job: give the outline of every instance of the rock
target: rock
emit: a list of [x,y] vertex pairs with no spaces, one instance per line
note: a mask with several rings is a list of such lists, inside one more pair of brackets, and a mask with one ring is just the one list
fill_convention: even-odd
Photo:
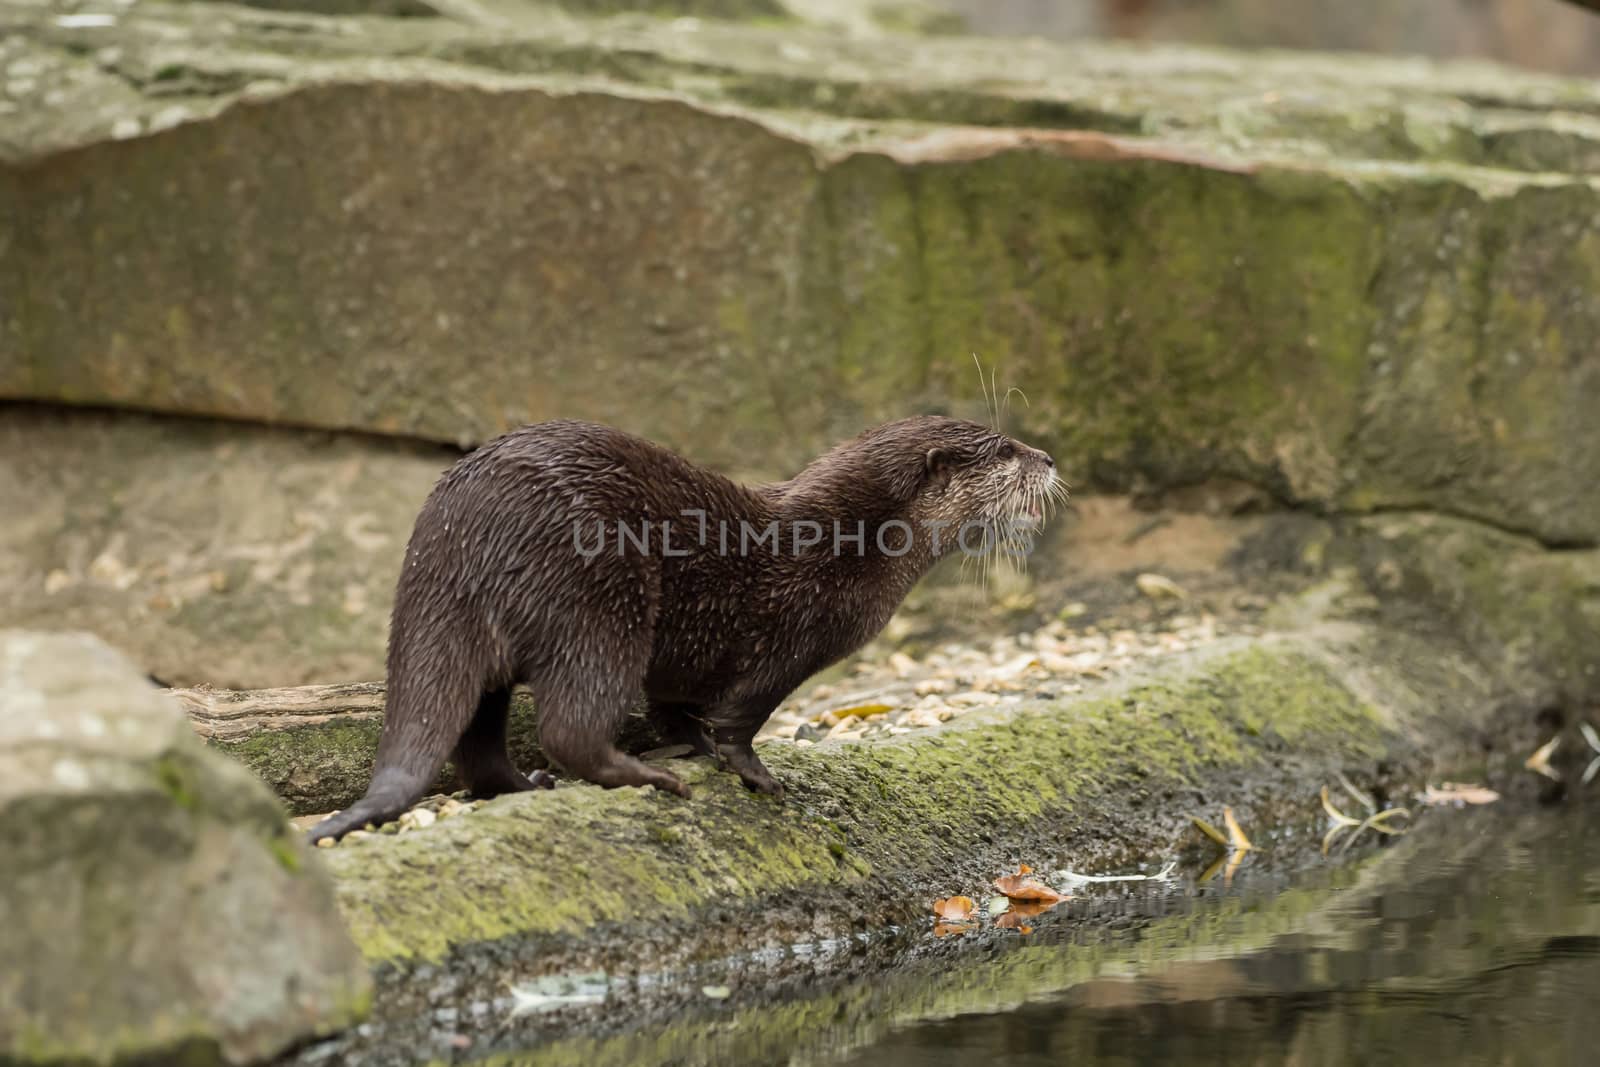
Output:
[[[417,511],[452,452],[404,443],[330,439],[257,427],[88,412],[58,413],[7,406],[0,413],[0,502],[28,502],[23,521],[0,523],[0,617],[17,626],[87,630],[114,641],[142,666],[173,685],[208,684],[243,689],[383,678],[387,624],[401,554]],[[352,599],[365,610],[345,611]]]
[[[1151,799],[1201,780],[1222,795],[1278,796],[1276,809],[1295,819],[1317,810],[1314,788],[1338,767],[1414,766],[1453,741],[1470,741],[1492,711],[1469,686],[1471,668],[1415,695],[1395,675],[1371,676],[1358,654],[1333,651],[1325,633],[1189,653],[1126,687],[1023,712],[997,708],[983,723],[907,734],[888,743],[770,744],[761,757],[797,796],[781,806],[751,796],[737,779],[697,759],[675,769],[696,792],[693,804],[666,803],[652,791],[576,785],[538,794],[501,797],[475,816],[328,855],[355,936],[374,963],[414,967],[448,959],[456,966],[480,945],[488,984],[504,990],[506,945],[525,945],[540,973],[637,967],[642,944],[675,960],[709,959],[714,943],[725,953],[731,936],[707,916],[737,917],[749,945],[813,939],[820,914],[847,930],[860,921],[862,889],[879,922],[926,921],[926,899],[889,891],[922,876],[953,889],[961,877],[1014,861],[1018,839],[1043,855],[1071,836],[1075,860],[1087,849],[1123,856],[1131,840],[1159,855],[1182,815]],[[579,907],[551,906],[572,895],[574,857],[607,877],[586,882]],[[669,922],[673,933],[665,943],[648,938]],[[462,878],[463,857],[484,858]],[[1431,724],[1427,735],[1410,732],[1417,721]],[[671,850],[663,851],[660,830],[670,830]],[[775,908],[779,896],[802,905]]]
[[[0,119],[0,321],[12,358],[0,363],[0,396],[401,434],[457,445],[557,412],[618,422],[716,465],[781,477],[847,432],[918,402],[977,412],[961,360],[923,361],[950,336],[1005,355],[1008,375],[1037,386],[1023,429],[1102,483],[1187,484],[1217,474],[1271,487],[1276,498],[1339,512],[1426,506],[1565,544],[1600,540],[1600,368],[1585,357],[1600,318],[1583,280],[1600,270],[1599,87],[1479,64],[1419,66],[1416,60],[936,38],[876,42],[793,27],[519,14],[515,34],[436,19],[372,19],[358,36],[341,20],[232,10],[225,24],[190,5],[147,4],[98,29],[59,27],[49,6],[12,5],[0,15],[7,60],[36,64],[23,105]],[[152,131],[179,88],[192,117]],[[149,217],[169,219],[160,241],[149,240]],[[330,146],[330,151],[282,153],[284,143]]]
[[438,819],[434,812],[425,808],[416,808],[402,814],[398,820],[402,830],[409,829],[423,829],[433,824]]
[[21,1062],[238,1064],[270,1058],[297,1043],[347,1027],[364,1016],[371,993],[369,973],[342,924],[329,879],[266,787],[241,766],[203,746],[176,703],[146,682],[143,672],[90,635],[0,630],[0,820],[7,828],[0,849],[0,1061]]
[[1142,595],[1153,600],[1176,599],[1185,599],[1187,595],[1183,588],[1171,579],[1157,573],[1140,573],[1135,580],[1136,587]]

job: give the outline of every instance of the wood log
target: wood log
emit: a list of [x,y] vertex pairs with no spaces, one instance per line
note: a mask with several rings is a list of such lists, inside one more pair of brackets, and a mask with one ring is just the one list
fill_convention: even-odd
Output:
[[[197,734],[247,765],[273,788],[294,815],[318,814],[344,807],[363,794],[369,778],[385,706],[385,685],[370,682],[239,691],[201,687],[169,690],[186,710]],[[529,694],[515,692],[508,727],[508,747],[517,766],[526,772],[549,764],[537,744],[535,711]],[[633,709],[618,741],[625,750],[638,753],[659,744],[640,707]],[[437,792],[453,792],[462,787],[448,764],[432,787]]]

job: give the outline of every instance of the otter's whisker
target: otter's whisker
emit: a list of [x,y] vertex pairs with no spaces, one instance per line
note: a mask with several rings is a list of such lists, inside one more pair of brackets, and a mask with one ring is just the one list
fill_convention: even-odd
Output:
[[999,413],[998,408],[998,402],[992,397],[992,379],[986,381],[981,361],[974,351],[972,357],[979,372],[980,386],[980,391],[984,400],[986,413],[990,415],[990,428],[998,432]]
[[1031,406],[1025,393],[1019,387],[1009,387],[1005,397],[1005,409],[1004,414],[1001,418],[1001,425],[1003,425],[1005,416],[1009,416],[1009,401],[1013,392],[1021,397],[1026,408]]

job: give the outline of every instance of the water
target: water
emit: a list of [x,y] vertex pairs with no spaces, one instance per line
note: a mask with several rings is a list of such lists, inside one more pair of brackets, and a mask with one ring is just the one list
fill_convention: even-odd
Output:
[[[883,1067],[985,1063],[986,1067],[1042,1067],[1055,1064],[1292,1064],[1302,1067],[1341,1064],[1561,1065],[1600,1062],[1600,830],[1578,811],[1520,817],[1439,813],[1418,837],[1346,871],[1307,871],[1281,892],[1260,896],[1249,891],[1199,904],[1193,915],[1213,920],[1184,926],[1194,937],[1157,930],[1131,935],[1097,975],[1045,990],[1019,1004],[973,1004],[951,1017],[911,1021],[886,1029],[855,1049],[808,1062]],[[1067,958],[1080,949],[1063,930],[1020,952],[1041,957],[1040,970],[1070,972]]]
[[1225,886],[1110,887],[1037,918],[1032,934],[936,940],[918,930],[888,968],[841,981],[837,962],[819,966],[814,983],[783,993],[748,985],[730,1000],[675,1012],[672,1020],[608,1035],[503,1042],[525,1050],[492,1058],[497,1065],[789,1064],[808,1067],[895,1067],[1192,1064],[1269,1065],[1562,1065],[1600,1063],[1600,821],[1600,804],[1569,803],[1525,811],[1485,809],[1429,812],[1409,837],[1344,862],[1253,856]]

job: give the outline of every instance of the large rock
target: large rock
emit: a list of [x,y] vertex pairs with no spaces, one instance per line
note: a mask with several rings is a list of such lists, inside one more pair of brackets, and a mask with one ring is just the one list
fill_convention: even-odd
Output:
[[89,630],[123,647],[146,671],[173,685],[204,683],[246,688],[381,678],[388,618],[399,562],[416,513],[437,475],[455,456],[437,447],[190,420],[84,412],[67,417],[35,408],[0,408],[0,510],[9,520],[0,524],[0,616],[15,625]]
[[520,15],[490,32],[448,19],[335,20],[147,4],[102,27],[60,26],[31,7],[0,9],[8,85],[26,87],[28,104],[0,115],[0,243],[15,294],[0,311],[12,357],[0,364],[0,395],[273,420],[472,442],[525,420],[566,413],[617,422],[722,465],[782,471],[863,422],[932,405],[979,412],[973,351],[1029,393],[1025,429],[1066,458],[1074,480],[1182,482],[1220,472],[1322,508],[1446,510],[1564,544],[1599,539],[1600,365],[1586,355],[1600,318],[1588,281],[1600,270],[1600,92],[1591,83],[1416,61],[907,38],[892,46],[814,31],[695,21]]
[[125,659],[91,636],[0,631],[0,866],[0,1060],[24,1063],[247,1063],[270,1057],[301,1041],[342,1028],[365,1014],[370,977],[338,919],[327,874],[288,827],[276,799],[245,768],[204,748],[175,704],[152,688]]

